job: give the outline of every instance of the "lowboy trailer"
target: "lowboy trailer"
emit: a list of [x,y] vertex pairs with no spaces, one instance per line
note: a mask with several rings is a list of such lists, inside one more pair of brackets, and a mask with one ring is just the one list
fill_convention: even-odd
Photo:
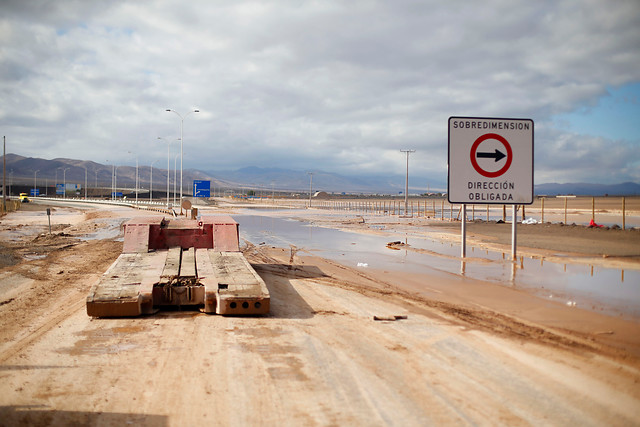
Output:
[[121,317],[155,313],[161,306],[200,306],[204,313],[228,315],[259,315],[269,313],[270,295],[264,282],[239,250],[239,234],[238,223],[229,216],[204,216],[197,220],[179,219],[167,219],[159,217],[135,218],[124,224],[124,241],[122,253],[91,289],[86,302],[88,316],[96,317]]

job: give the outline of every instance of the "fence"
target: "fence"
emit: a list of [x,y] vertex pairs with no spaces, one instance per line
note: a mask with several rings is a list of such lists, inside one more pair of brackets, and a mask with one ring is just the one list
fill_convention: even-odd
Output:
[[[610,226],[616,225],[624,229],[628,227],[640,226],[640,197],[538,197],[532,205],[518,205],[517,210],[518,220],[532,219],[536,222],[554,222],[588,224],[592,221]],[[461,205],[448,203],[445,199],[428,198],[421,200],[410,200],[405,211],[404,201],[395,199],[343,200],[315,200],[311,203],[313,208],[339,211],[347,211],[365,214],[407,217],[420,217],[450,221],[461,220],[462,210]],[[510,220],[511,205],[467,205],[467,220]]]

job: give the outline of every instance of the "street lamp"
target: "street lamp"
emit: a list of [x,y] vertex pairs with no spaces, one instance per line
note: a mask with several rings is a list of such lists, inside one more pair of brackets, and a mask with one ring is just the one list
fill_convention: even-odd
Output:
[[409,154],[415,152],[415,150],[411,150],[405,149],[404,150],[400,150],[401,152],[406,153],[406,171],[405,192],[405,201],[404,216],[407,216],[408,202],[408,172],[409,158]]
[[[136,202],[135,202],[137,207],[138,203],[138,157],[136,154],[136,169],[135,186]],[[127,152],[130,154],[135,154],[130,151]]]
[[114,163],[113,166],[113,191],[112,196],[115,202],[116,200],[117,202],[117,165],[116,167]]
[[[175,209],[176,197],[176,187],[177,181],[176,177],[177,167],[176,165],[178,156],[182,154],[180,153],[176,153],[176,155],[174,158],[174,168],[173,193],[173,205]],[[181,190],[181,195],[182,193],[182,188]]]
[[71,169],[69,168],[63,168],[63,199],[66,199],[66,170]]
[[36,192],[37,186],[37,180],[36,182],[37,173],[40,171],[38,170],[37,169],[34,173],[34,185],[33,196],[35,197],[37,194],[37,190]]
[[150,166],[150,196],[149,200],[151,204],[152,201],[152,197],[153,179],[153,165],[159,160],[156,160],[152,162]]
[[[163,140],[167,142],[167,195],[167,210],[169,206],[170,188],[170,145],[172,141],[166,139],[162,137],[157,137],[158,140]],[[176,139],[177,142],[180,139]]]
[[193,110],[184,115],[184,117],[174,110],[170,109],[166,109],[167,112],[173,112],[179,116],[181,120],[181,132],[180,134],[181,148],[180,152],[181,156],[181,162],[180,167],[181,165],[180,182],[180,200],[182,204],[182,200],[183,192],[182,194],[183,186],[183,124],[184,120],[189,114],[193,113],[197,113],[199,112],[198,108]]
[[[111,193],[113,192],[113,173],[112,171],[111,182],[110,184],[111,188]],[[109,162],[109,160],[108,159],[104,161],[106,162],[107,166]],[[113,194],[110,195],[112,200],[113,197]]]

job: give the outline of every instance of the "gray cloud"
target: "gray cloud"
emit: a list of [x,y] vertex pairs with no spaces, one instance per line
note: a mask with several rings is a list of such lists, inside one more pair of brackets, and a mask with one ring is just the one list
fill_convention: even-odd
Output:
[[[196,107],[202,111],[185,119],[185,166],[209,170],[258,165],[350,173],[380,173],[402,170],[404,159],[398,150],[413,147],[412,170],[431,179],[446,181],[447,117],[454,115],[471,115],[533,118],[545,131],[536,133],[536,182],[591,179],[618,181],[624,177],[639,180],[633,169],[639,158],[638,141],[614,141],[564,133],[549,126],[552,116],[596,103],[608,87],[640,81],[640,7],[636,1],[447,2],[377,1],[333,2],[284,1],[263,3],[193,1],[188,4],[159,0],[142,2],[22,1],[4,2],[0,26],[0,96],[0,124],[18,154],[45,157],[69,157],[132,163],[130,150],[146,163],[166,157],[166,146],[155,137],[179,137],[179,117],[164,111],[168,107],[184,113]],[[612,154],[607,164],[593,170],[588,161],[606,146]]]

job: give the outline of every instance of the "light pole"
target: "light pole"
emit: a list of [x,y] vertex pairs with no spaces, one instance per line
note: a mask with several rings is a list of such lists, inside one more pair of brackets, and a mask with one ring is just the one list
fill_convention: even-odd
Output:
[[36,178],[37,180],[37,174],[39,171],[40,170],[36,170],[34,173],[34,185],[33,196],[35,197],[37,193],[36,188],[37,190],[37,183]]
[[114,200],[118,201],[117,200],[117,165],[116,167],[114,163],[113,168],[113,189],[114,187],[113,196]]
[[180,153],[176,153],[176,155],[174,158],[174,169],[173,196],[173,205],[175,209],[176,197],[176,188],[177,180],[176,175],[177,171],[177,167],[176,165],[178,156],[182,154]]
[[85,171],[85,185],[84,189],[85,194],[84,198],[86,201],[87,197],[87,169],[88,168],[84,167]]
[[[112,173],[110,187],[111,185],[111,194],[113,190],[113,171]],[[108,166],[109,161],[108,159],[105,161]],[[111,197],[110,197],[112,201],[113,196],[114,195],[110,194]]]
[[405,201],[404,216],[407,216],[408,202],[408,172],[409,158],[409,154],[415,152],[415,150],[411,150],[405,149],[404,150],[400,150],[401,152],[406,153],[406,171],[405,192]]
[[136,189],[135,187],[136,197],[136,207],[138,204],[138,188],[139,184],[138,165],[138,158],[136,155],[136,177],[135,181]]
[[181,166],[180,181],[180,200],[182,204],[182,199],[183,193],[182,195],[183,185],[183,124],[184,120],[189,114],[193,113],[197,113],[199,112],[198,108],[193,110],[184,115],[184,117],[174,110],[170,109],[166,109],[167,112],[173,112],[179,116],[181,120],[181,131],[180,135],[181,147],[180,151],[181,157],[181,161],[180,168]]
[[312,178],[313,174],[312,172],[308,172],[308,174],[310,177],[310,183],[309,200],[309,208],[311,208],[311,204],[312,190]]
[[157,162],[159,160],[156,160],[152,162],[150,166],[150,196],[149,201],[152,202],[152,197],[153,179],[153,164]]
[[[172,141],[166,139],[162,137],[157,137],[158,140],[163,140],[167,142],[167,195],[167,208],[169,207],[170,187],[170,145]],[[180,139],[176,139],[177,142]]]
[[[136,154],[136,167],[135,186],[136,202],[135,202],[137,207],[138,203],[138,157]],[[130,151],[127,152],[130,154],[135,154]]]
[[66,170],[71,169],[69,168],[63,168],[63,199],[66,199]]

